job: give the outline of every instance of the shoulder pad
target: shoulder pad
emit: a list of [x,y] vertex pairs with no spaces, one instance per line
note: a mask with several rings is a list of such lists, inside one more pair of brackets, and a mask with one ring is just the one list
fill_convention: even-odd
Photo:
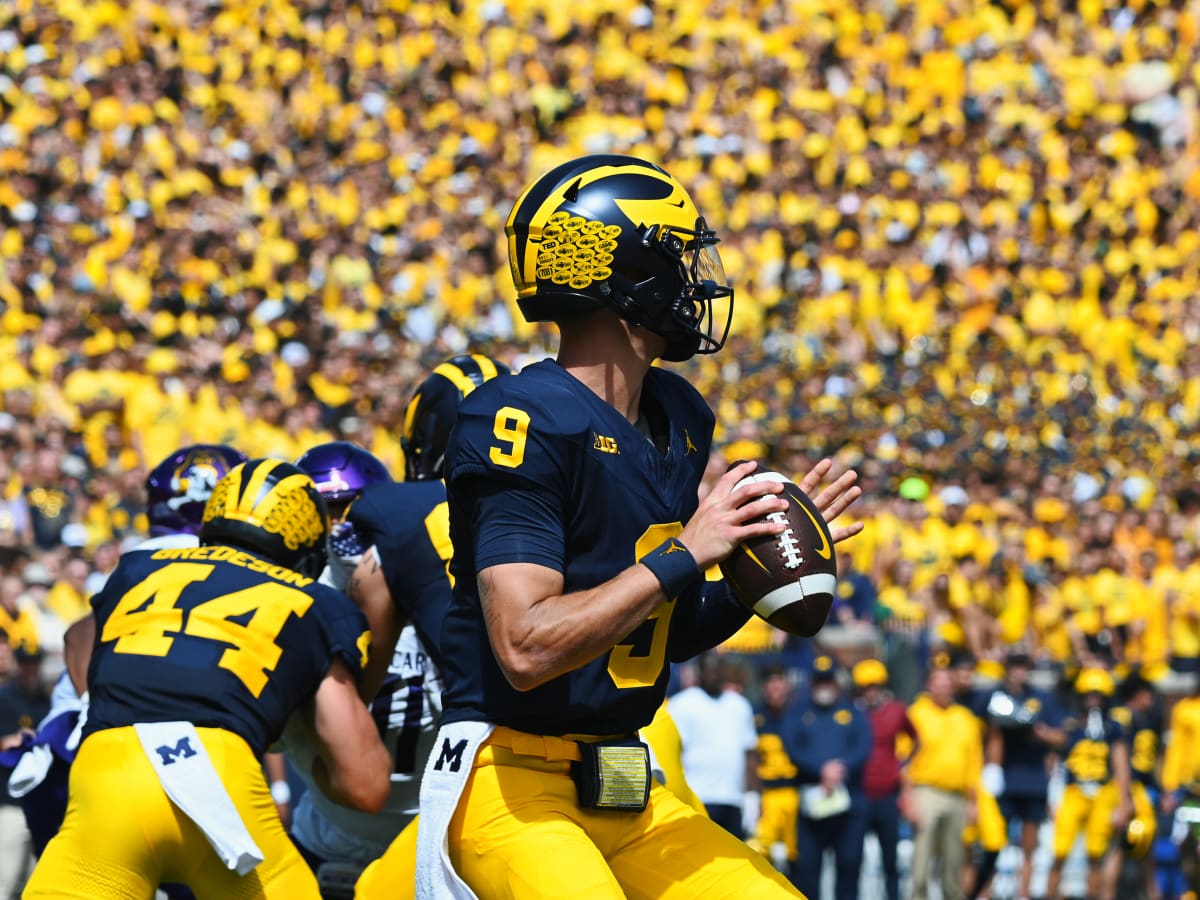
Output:
[[468,395],[461,406],[459,415],[494,415],[496,411],[506,406],[517,408],[546,421],[540,423],[543,431],[565,436],[589,434],[589,417],[581,402],[580,391],[586,390],[554,363],[547,361],[526,368],[516,375],[508,378],[490,380]]
[[115,594],[119,596],[146,577],[151,572],[166,562],[154,559],[154,551],[135,550],[121,554],[117,565],[106,580],[104,586],[90,598],[89,602],[94,608],[104,598]]
[[425,535],[424,520],[432,508],[446,499],[444,484],[439,481],[400,482],[370,485],[350,506],[347,512],[347,519],[354,527],[365,546],[382,543],[401,543],[413,534]]
[[445,472],[448,485],[464,475],[481,475],[503,478],[512,477],[551,487],[562,484],[570,467],[567,455],[590,442],[590,420],[584,400],[564,373],[547,370],[540,364],[512,377],[493,379],[470,394],[461,406],[446,454]]

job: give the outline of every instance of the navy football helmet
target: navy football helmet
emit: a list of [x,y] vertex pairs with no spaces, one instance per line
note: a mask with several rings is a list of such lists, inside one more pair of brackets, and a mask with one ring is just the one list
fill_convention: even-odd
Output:
[[279,459],[263,458],[239,464],[219,481],[205,508],[199,538],[202,544],[230,544],[313,578],[317,577],[325,566],[329,519],[326,504],[310,476],[291,463]]
[[406,481],[428,480],[442,478],[445,451],[457,416],[458,407],[462,400],[478,386],[499,375],[511,375],[511,370],[501,362],[482,354],[459,355],[442,363],[419,385],[406,411],[401,442],[405,457]]
[[663,359],[677,361],[721,350],[728,336],[733,316],[733,295],[715,245],[720,240],[699,214],[687,191],[663,169],[637,158],[617,155],[591,155],[572,160],[544,174],[525,190],[512,209],[506,225],[512,275],[522,313],[529,322],[558,321],[581,312],[608,307],[633,325],[642,326],[668,340]]
[[196,534],[200,531],[205,506],[217,482],[236,466],[246,460],[246,456],[234,448],[220,444],[198,444],[182,447],[169,455],[152,469],[146,480],[148,518],[152,537],[179,533]]

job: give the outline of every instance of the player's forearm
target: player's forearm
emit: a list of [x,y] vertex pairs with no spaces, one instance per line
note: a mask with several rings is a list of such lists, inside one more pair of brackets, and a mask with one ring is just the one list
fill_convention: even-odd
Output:
[[752,615],[751,611],[736,600],[725,581],[705,581],[679,597],[673,617],[669,645],[669,656],[672,662],[683,662],[726,641],[740,630]]
[[1119,795],[1124,803],[1131,804],[1131,772],[1128,748],[1124,743],[1115,743],[1111,749],[1114,780],[1118,788]]
[[381,746],[368,745],[358,763],[348,766],[330,762],[319,755],[314,759],[312,773],[315,782],[324,795],[340,805],[366,812],[378,813],[387,801],[389,786],[386,773],[389,762],[385,749],[380,755]]
[[[649,616],[666,598],[658,579],[650,570],[639,563],[598,587],[567,594],[549,593],[537,588],[538,572],[528,579],[508,566],[498,566],[483,570],[478,579],[481,603],[485,613],[490,640],[497,659],[509,682],[518,690],[527,691],[590,662],[611,649]],[[543,598],[528,602],[530,596]]]
[[359,682],[359,694],[365,702],[370,702],[378,693],[386,677],[399,636],[408,618],[399,608],[392,597],[379,560],[377,547],[371,546],[367,551],[352,575],[346,593],[366,616],[371,635],[367,661]]
[[82,695],[87,691],[87,674],[90,663],[92,651],[95,640],[95,617],[90,613],[68,627],[64,635],[64,660],[70,680],[77,694]]
[[997,727],[992,724],[989,728],[985,750],[985,757],[984,762],[988,764],[1003,765],[1003,739]]
[[367,812],[378,812],[386,802],[390,788],[391,759],[379,736],[374,720],[358,696],[355,679],[345,664],[336,659],[319,687],[312,703],[312,727],[318,753],[312,764],[312,774],[323,793],[337,803]]

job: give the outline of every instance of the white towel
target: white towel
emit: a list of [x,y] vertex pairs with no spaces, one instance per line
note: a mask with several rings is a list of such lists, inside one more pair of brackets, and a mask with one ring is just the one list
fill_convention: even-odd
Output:
[[[13,769],[8,782],[8,794],[15,799],[21,799],[43,783],[49,773],[57,754],[69,764],[78,748],[83,728],[86,722],[88,706],[88,695],[86,691],[82,698],[75,697],[67,702],[60,702],[58,710],[52,709],[39,725],[35,745],[23,755]],[[66,723],[71,720],[59,718],[71,715],[75,722],[60,745],[58,742]]]
[[480,747],[494,728],[487,722],[458,722],[444,725],[440,727],[421,782],[417,856],[416,893],[417,900],[476,900],[476,895],[456,873],[451,864],[448,851],[448,830]]
[[15,799],[20,799],[42,783],[48,774],[55,757],[51,747],[44,745],[35,745],[24,754],[12,771],[8,783],[8,795]]
[[265,858],[246,827],[207,753],[193,724],[189,722],[135,723],[134,729],[169,799],[199,827],[226,866],[241,876],[248,874]]

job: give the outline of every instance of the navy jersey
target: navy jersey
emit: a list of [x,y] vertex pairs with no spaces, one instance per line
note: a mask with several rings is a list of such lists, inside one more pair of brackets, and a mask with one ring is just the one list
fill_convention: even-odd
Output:
[[972,687],[955,696],[955,702],[967,708],[981,723],[981,727],[986,719],[987,713],[987,708],[992,692],[986,689],[981,689]]
[[435,480],[371,485],[350,507],[347,516],[365,546],[375,545],[389,591],[394,601],[406,614],[424,645],[439,663],[436,652],[444,618],[452,599],[452,583],[449,572],[452,547],[449,532],[449,515],[444,482]]
[[92,604],[96,619],[96,639],[88,675],[90,706],[84,734],[144,722],[189,721],[198,726],[222,728],[241,736],[257,755],[277,738],[288,716],[313,694],[335,658],[341,658],[356,678],[361,672],[369,636],[364,615],[343,595],[302,575],[232,547],[208,546],[126,553]]
[[1156,706],[1146,710],[1131,711],[1128,707],[1115,707],[1111,712],[1111,717],[1125,729],[1130,746],[1130,763],[1132,776],[1147,787],[1157,787],[1156,765],[1162,745],[1163,724],[1161,710]]
[[1063,754],[1068,783],[1077,783],[1089,786],[1106,784],[1112,777],[1111,750],[1114,744],[1127,742],[1126,732],[1112,717],[1097,710],[1093,710],[1065,723],[1066,739]]
[[1046,761],[1049,747],[1034,735],[1033,726],[1038,723],[1057,728],[1061,719],[1054,698],[1041,690],[1029,689],[1019,696],[997,688],[990,693],[986,708],[987,721],[997,726],[1003,745],[1003,765],[1005,777],[1005,796],[1045,798],[1049,785]]
[[788,755],[783,740],[783,732],[786,722],[786,715],[784,711],[772,711],[764,706],[755,711],[755,724],[758,734],[758,775],[763,789],[791,786],[797,785],[797,768]]
[[714,418],[698,393],[679,376],[659,368],[649,370],[642,389],[642,406],[657,407],[669,421],[666,453],[659,451],[629,420],[551,360],[525,368],[519,375],[487,382],[463,401],[447,453],[446,466],[455,584],[454,601],[442,633],[444,721],[483,720],[539,734],[626,734],[649,723],[664,700],[669,671],[667,653],[673,628],[695,626],[696,609],[676,607],[698,602],[699,589],[666,601],[614,648],[597,659],[528,692],[515,691],[499,668],[490,646],[477,591],[476,572],[497,564],[527,562],[552,568],[564,574],[564,594],[589,589],[611,579],[681,530],[698,505],[697,489],[708,461]]

